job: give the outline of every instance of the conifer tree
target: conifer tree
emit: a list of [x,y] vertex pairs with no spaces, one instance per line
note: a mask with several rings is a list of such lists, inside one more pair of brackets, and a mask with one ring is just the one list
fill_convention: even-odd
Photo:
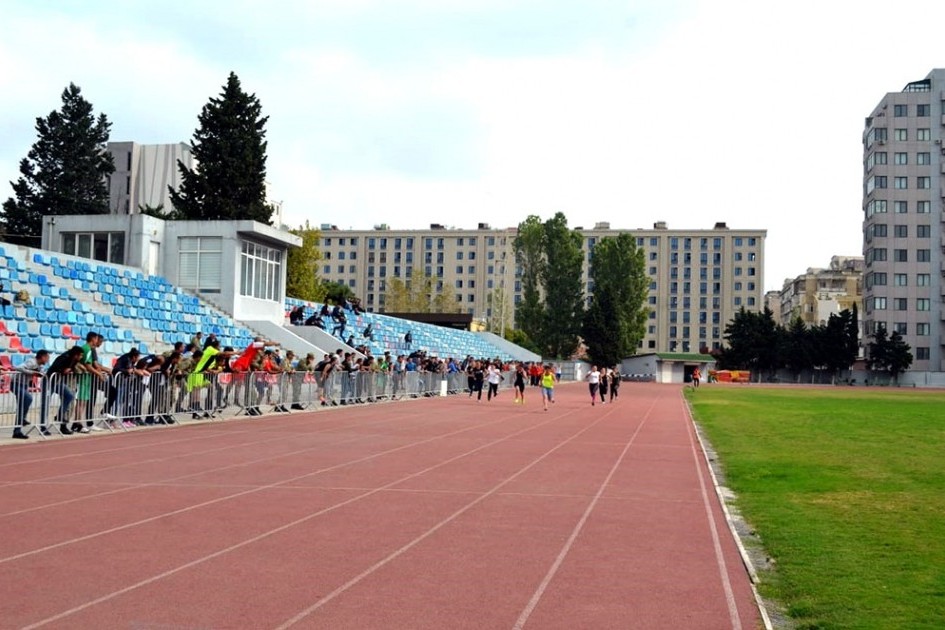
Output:
[[194,132],[192,153],[197,167],[192,170],[178,160],[181,182],[179,190],[169,189],[175,211],[174,218],[188,220],[233,220],[248,219],[270,224],[273,208],[266,203],[265,183],[266,171],[266,153],[265,128],[268,118],[261,116],[262,107],[255,95],[245,93],[236,74],[231,72],[221,94],[207,103],[198,118],[199,126]]
[[111,125],[104,114],[94,117],[92,105],[82,97],[80,88],[72,83],[61,94],[62,108],[36,120],[37,139],[26,157],[20,163],[20,176],[16,182],[11,182],[15,195],[5,201],[0,212],[0,231],[7,242],[38,247],[42,230],[42,216],[47,215],[105,214],[109,212],[107,179],[115,170],[112,155],[105,150]]

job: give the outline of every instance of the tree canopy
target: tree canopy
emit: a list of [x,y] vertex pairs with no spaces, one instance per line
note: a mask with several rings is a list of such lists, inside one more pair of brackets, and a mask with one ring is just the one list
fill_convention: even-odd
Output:
[[6,242],[39,247],[43,215],[72,215],[105,214],[109,212],[107,179],[115,170],[113,159],[106,149],[111,125],[104,114],[94,117],[92,105],[82,97],[80,88],[71,83],[61,94],[62,107],[45,117],[36,119],[37,140],[19,166],[20,177],[12,184],[14,196],[4,201],[0,215],[0,230]]
[[578,346],[584,308],[584,293],[582,285],[583,239],[580,233],[568,228],[566,216],[560,212],[542,224],[539,217],[532,215],[520,224],[514,244],[517,265],[522,284],[522,298],[516,309],[516,324],[543,354],[550,357],[566,357],[571,355]]
[[319,280],[318,267],[321,255],[318,245],[320,237],[320,231],[316,228],[311,227],[307,220],[304,225],[298,228],[290,230],[290,233],[300,237],[302,241],[301,247],[289,249],[286,266],[286,294],[307,301],[321,302],[325,296],[326,286]]
[[387,279],[384,297],[384,311],[394,313],[458,313],[459,307],[455,300],[435,284],[435,279],[424,274],[420,267],[414,267],[410,276],[405,280],[395,277]]
[[266,153],[265,128],[268,118],[261,115],[262,107],[255,95],[244,92],[236,74],[231,72],[221,94],[216,98],[211,98],[198,117],[199,126],[194,132],[192,153],[197,168],[191,169],[178,160],[181,182],[178,190],[168,187],[175,211],[174,218],[186,220],[230,220],[249,219],[269,224],[274,209],[266,203]]
[[895,383],[898,379],[898,375],[905,371],[911,366],[913,359],[910,346],[902,338],[901,334],[895,331],[889,336],[884,326],[878,326],[876,331],[872,337],[872,341],[868,344],[869,366],[871,370],[888,372]]
[[593,249],[590,276],[593,286],[593,295],[583,320],[583,336],[590,360],[597,365],[610,366],[618,364],[622,359],[635,353],[644,335],[648,311],[645,305],[648,292],[648,278],[646,274],[644,251],[636,246],[634,239],[628,232],[614,237],[603,238]]

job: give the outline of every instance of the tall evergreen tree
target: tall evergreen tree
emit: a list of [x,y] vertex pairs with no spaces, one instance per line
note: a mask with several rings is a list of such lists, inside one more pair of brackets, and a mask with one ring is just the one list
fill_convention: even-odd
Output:
[[11,243],[39,246],[43,215],[105,214],[109,213],[107,179],[115,170],[112,155],[105,150],[111,125],[104,114],[94,117],[92,105],[82,97],[80,88],[72,83],[61,94],[62,108],[36,120],[37,140],[20,164],[20,176],[12,186],[15,195],[4,202],[0,214],[0,229],[3,239]]
[[266,203],[265,185],[266,169],[266,154],[265,127],[268,117],[261,116],[262,108],[256,96],[244,92],[235,73],[231,72],[221,94],[204,106],[198,118],[199,126],[194,132],[192,153],[197,166],[193,171],[178,160],[181,182],[179,190],[169,189],[175,212],[175,218],[189,220],[229,220],[248,219],[270,224],[273,208]]
[[779,365],[778,349],[782,347],[783,329],[774,321],[772,311],[766,307],[762,313],[750,312],[743,307],[735,314],[732,321],[726,325],[724,337],[728,343],[728,347],[722,349],[718,354],[719,367],[723,369],[747,369],[755,373],[758,381],[767,373],[777,369]]
[[550,357],[567,358],[577,349],[584,311],[584,294],[582,283],[583,252],[582,247],[583,237],[579,232],[568,229],[566,216],[560,212],[544,223],[544,244],[545,263],[542,267],[541,279],[544,296],[544,316],[538,343]]
[[885,371],[889,373],[895,383],[898,379],[898,375],[906,370],[911,366],[913,359],[910,346],[903,340],[901,335],[895,331],[887,337],[887,332],[884,326],[878,326],[872,341],[868,346],[869,354],[869,369],[877,371]]
[[614,238],[604,238],[594,247],[589,275],[595,287],[590,304],[584,315],[582,334],[592,362],[605,366],[615,365],[635,352],[644,335],[648,310],[645,305],[648,289],[648,278],[645,272],[645,259],[643,250],[637,247],[631,234],[623,233]]

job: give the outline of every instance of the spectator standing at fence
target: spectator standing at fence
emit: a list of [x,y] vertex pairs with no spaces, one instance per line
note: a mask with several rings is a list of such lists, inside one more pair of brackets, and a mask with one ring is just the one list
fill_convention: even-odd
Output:
[[551,365],[545,365],[540,381],[544,411],[548,411],[548,402],[554,403],[554,389],[557,379]]
[[526,386],[526,379],[528,375],[523,364],[518,363],[516,367],[513,385],[516,393],[515,402],[517,404],[524,404],[524,393]]
[[597,396],[599,391],[600,381],[600,373],[596,365],[594,365],[584,379],[588,382],[592,406],[595,405]]
[[136,368],[137,363],[140,357],[140,352],[137,348],[133,348],[117,359],[112,370],[112,377],[108,391],[103,416],[111,425],[122,419],[131,417],[130,409],[133,392],[138,379],[139,373]]
[[[29,424],[27,416],[33,400],[32,391],[35,380],[43,378],[45,367],[49,359],[49,353],[45,350],[39,350],[34,357],[28,359],[15,369],[11,384],[17,405],[15,424],[12,436],[15,439],[28,439],[28,433],[24,430]],[[50,435],[45,427],[46,419],[46,400],[43,395],[45,388],[40,384],[39,394],[41,399],[40,428],[44,435]]]
[[[69,414],[75,395],[76,380],[78,376],[78,367],[83,355],[83,350],[81,346],[74,346],[67,351],[58,356],[46,372],[46,378],[48,382],[48,394],[50,398],[54,394],[59,397],[59,407],[56,418],[61,435],[71,435],[72,431],[69,426]],[[40,429],[46,431],[45,426]]]
[[81,346],[83,354],[81,359],[77,366],[77,370],[82,374],[79,379],[77,401],[75,406],[76,420],[71,427],[73,432],[89,433],[95,423],[90,419],[93,414],[92,409],[99,382],[107,382],[107,372],[105,368],[98,364],[96,349],[101,345],[103,337],[95,332],[89,332],[86,336],[86,343]]

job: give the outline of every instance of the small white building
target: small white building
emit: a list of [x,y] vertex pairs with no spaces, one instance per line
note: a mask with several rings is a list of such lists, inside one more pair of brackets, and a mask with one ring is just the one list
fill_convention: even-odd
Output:
[[692,373],[696,366],[700,369],[703,381],[707,378],[708,371],[714,368],[716,361],[711,355],[686,353],[649,353],[632,356],[623,360],[621,364],[621,372],[625,379],[636,380],[652,380],[659,383],[683,383],[690,382]]
[[284,318],[286,264],[288,248],[301,246],[301,238],[283,230],[250,220],[234,221],[167,221],[140,214],[46,216],[43,222],[42,249],[137,268],[151,275],[158,275],[210,302],[239,320],[264,320],[281,323]]

